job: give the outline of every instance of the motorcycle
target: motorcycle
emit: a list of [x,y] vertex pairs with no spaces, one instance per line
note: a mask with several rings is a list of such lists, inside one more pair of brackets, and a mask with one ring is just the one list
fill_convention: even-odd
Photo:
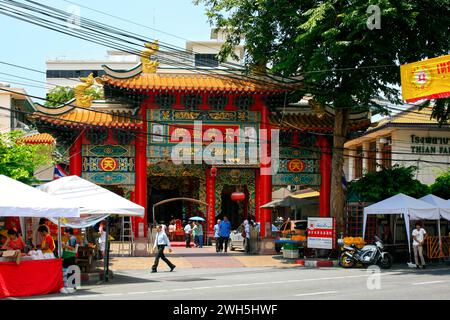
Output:
[[365,266],[376,265],[383,269],[390,269],[393,263],[393,258],[391,254],[383,251],[383,243],[379,237],[376,236],[374,237],[375,243],[374,245],[366,245],[360,249],[355,246],[357,245],[345,245],[341,239],[337,242],[343,247],[343,251],[339,258],[339,264],[344,268],[350,268],[354,267],[357,262],[361,263]]

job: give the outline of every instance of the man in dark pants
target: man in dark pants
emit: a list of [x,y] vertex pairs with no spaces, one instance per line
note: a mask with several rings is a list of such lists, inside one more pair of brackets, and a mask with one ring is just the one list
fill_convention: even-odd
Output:
[[163,230],[161,225],[160,224],[157,228],[157,233],[155,238],[155,242],[153,248],[157,248],[158,250],[155,256],[155,260],[153,265],[152,268],[152,273],[156,273],[160,257],[169,267],[171,272],[177,267],[173,264],[165,257],[164,252],[165,247],[168,246],[169,248],[169,252],[172,252],[169,239],[168,238],[166,234]]
[[184,228],[186,244],[186,248],[190,248],[191,247],[190,242],[191,242],[191,238],[192,230],[191,223],[188,221]]
[[224,216],[222,221],[220,222],[219,226],[219,230],[220,242],[219,249],[221,252],[223,247],[225,253],[227,252],[228,246],[228,242],[230,237],[231,229],[231,225],[227,217],[228,216]]

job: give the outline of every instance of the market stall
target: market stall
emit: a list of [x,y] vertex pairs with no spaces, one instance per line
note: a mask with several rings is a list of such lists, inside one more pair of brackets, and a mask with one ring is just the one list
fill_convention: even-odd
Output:
[[[443,258],[450,257],[450,235],[441,236],[441,222],[439,218],[437,221],[437,226],[438,232],[437,236],[427,236],[425,241],[426,247],[426,251],[428,258],[433,259]],[[418,199],[426,202],[439,208],[440,215],[441,219],[450,220],[450,202],[447,201],[435,195],[430,194]]]
[[[104,188],[77,176],[67,176],[42,185],[38,188],[45,192],[59,197],[68,203],[78,206],[80,211],[80,218],[69,218],[61,220],[61,225],[76,228],[85,228],[94,225],[100,221],[107,219],[105,241],[102,245],[106,255],[104,258],[104,279],[108,282],[109,248],[109,226],[108,217],[111,215],[128,216],[143,217],[145,212],[145,208],[130,201]],[[54,218],[49,220],[55,222]],[[82,247],[78,250],[85,250]]]
[[411,197],[401,193],[384,200],[366,207],[364,208],[363,227],[363,238],[365,237],[367,218],[368,215],[402,215],[405,222],[406,233],[408,244],[409,257],[411,260],[411,238],[410,221],[419,220],[440,220],[440,215],[439,208],[426,202]]
[[[8,258],[2,257],[0,261],[0,298],[37,295],[59,292],[63,286],[62,263],[62,259],[45,259],[46,257],[38,251],[33,251],[34,255],[27,255],[23,253],[16,252],[16,255],[20,254],[19,258],[12,261]],[[62,217],[70,218],[79,216],[79,209],[54,196],[49,195],[32,187],[2,175],[0,175],[0,216],[5,217],[52,217],[58,219]],[[4,256],[11,251],[2,252]]]

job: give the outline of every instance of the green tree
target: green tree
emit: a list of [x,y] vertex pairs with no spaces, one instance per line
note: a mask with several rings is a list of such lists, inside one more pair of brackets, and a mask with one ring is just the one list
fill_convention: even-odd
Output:
[[[396,104],[400,102],[398,87],[400,82],[399,65],[446,54],[450,48],[449,27],[448,17],[450,12],[449,0],[424,1],[420,0],[356,0],[352,1],[334,0],[194,0],[196,4],[205,4],[206,14],[211,24],[228,31],[226,42],[219,55],[222,60],[231,55],[233,48],[245,38],[246,64],[250,70],[252,66],[270,65],[272,72],[288,77],[303,76],[303,86],[316,88],[311,92],[318,103],[334,108],[335,112],[332,164],[331,199],[332,214],[337,218],[338,229],[343,227],[345,195],[340,182],[343,165],[343,146],[347,138],[350,111],[362,107],[386,112],[383,107],[375,105],[373,101],[381,96]],[[368,10],[370,5],[377,5],[380,10],[380,17],[373,11]],[[372,22],[380,22],[380,29]]]
[[18,143],[17,140],[23,137],[23,133],[19,131],[14,131],[12,132],[0,134],[0,174],[7,176],[25,183],[30,183],[34,181],[33,175],[36,169],[42,166],[51,164],[52,160],[51,155],[53,147],[52,146],[44,145],[26,144]]
[[371,173],[366,173],[363,177],[356,181],[350,183],[349,188],[349,193],[356,193],[362,202],[377,202],[383,200],[399,193],[403,193],[415,198],[420,198],[430,193],[430,188],[413,177],[417,169],[415,166],[405,167],[397,165],[391,168],[383,168],[383,170]]
[[445,172],[437,177],[435,181],[431,186],[431,193],[444,199],[450,199],[450,169],[446,172]]
[[[54,88],[47,93],[47,101],[45,102],[45,106],[50,107],[56,107],[61,105],[67,102],[75,97],[74,88],[66,86],[67,87],[59,86]],[[99,88],[90,88],[86,90],[86,94],[91,94],[94,96],[94,100],[104,99],[103,89]]]

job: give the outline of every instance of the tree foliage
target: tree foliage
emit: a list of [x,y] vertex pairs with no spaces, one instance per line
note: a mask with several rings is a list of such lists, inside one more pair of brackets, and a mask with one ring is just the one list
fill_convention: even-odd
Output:
[[[373,104],[372,100],[381,94],[393,102],[399,102],[398,87],[400,80],[398,65],[446,54],[450,48],[449,28],[450,0],[427,1],[419,0],[357,0],[351,1],[327,0],[197,0],[194,3],[203,3],[207,9],[206,13],[210,22],[216,26],[227,29],[229,34],[220,54],[223,59],[232,54],[233,48],[241,42],[241,38],[245,37],[246,65],[258,65],[263,61],[272,66],[272,71],[287,76],[303,75],[305,84],[316,88],[315,97],[319,102],[334,107],[354,108]],[[381,11],[381,28],[370,30],[366,23],[371,20],[372,12],[367,13],[369,5],[378,5]]]
[[33,145],[17,143],[17,140],[23,136],[23,133],[19,131],[14,131],[12,132],[0,134],[0,174],[7,176],[25,183],[30,183],[34,181],[33,175],[36,169],[42,166],[51,164],[52,160],[51,155],[52,147],[47,145]]
[[443,173],[437,177],[435,181],[431,186],[431,193],[444,199],[450,199],[450,168],[448,171]]
[[371,173],[366,173],[363,177],[358,180],[351,182],[349,188],[349,192],[357,194],[359,198],[362,202],[377,202],[383,200],[399,193],[403,193],[415,198],[419,198],[430,193],[430,188],[414,178],[414,173],[416,172],[417,168],[413,166],[407,167],[397,165],[390,168],[384,168],[380,171]]
[[[75,97],[74,87],[67,87],[59,86],[54,88],[47,93],[47,99],[45,103],[46,107],[56,107],[61,105],[67,102]],[[103,99],[104,95],[103,90],[99,88],[90,88],[86,90],[86,94],[92,94],[95,100]]]
[[[335,109],[331,185],[331,207],[336,218],[338,229],[343,227],[345,195],[341,185],[343,166],[343,148],[348,132],[350,110],[371,108],[379,112],[388,110],[375,102],[380,96],[394,103],[400,103],[399,87],[400,81],[399,65],[447,54],[450,48],[450,26],[448,18],[450,14],[450,0],[354,0],[350,1],[338,0],[193,0],[197,4],[205,4],[208,20],[214,25],[227,31],[228,35],[219,55],[222,60],[231,55],[234,47],[241,43],[243,37],[246,51],[245,63],[250,71],[253,67],[272,66],[270,71],[287,77],[303,76],[303,88],[309,88],[315,99],[321,106],[329,106]],[[380,10],[380,28],[372,28],[377,18],[376,12],[368,10],[371,5],[376,5]],[[446,115],[442,112],[434,112],[433,116],[442,120]],[[440,108],[436,111],[449,109]]]

